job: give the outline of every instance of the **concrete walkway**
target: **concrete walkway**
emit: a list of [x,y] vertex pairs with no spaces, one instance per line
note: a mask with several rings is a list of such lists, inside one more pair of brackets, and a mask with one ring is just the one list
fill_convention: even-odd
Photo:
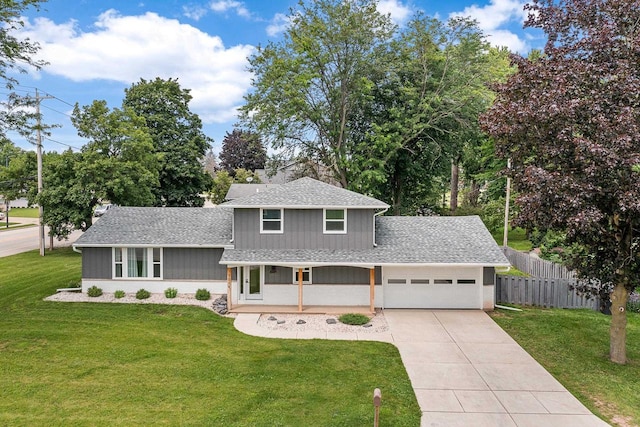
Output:
[[413,387],[422,412],[421,427],[442,427],[448,426],[477,427],[592,427],[609,426],[585,407],[527,353],[483,311],[475,311],[383,310],[390,332],[374,334],[341,334],[328,332],[315,334],[286,331],[272,331],[256,325],[260,314],[239,314],[234,323],[238,330],[250,335],[274,338],[316,338],[384,341],[397,346]]

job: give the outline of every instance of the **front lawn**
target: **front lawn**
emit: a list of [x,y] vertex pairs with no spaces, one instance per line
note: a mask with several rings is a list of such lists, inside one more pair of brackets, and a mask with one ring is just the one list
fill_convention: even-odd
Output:
[[0,425],[23,426],[51,425],[80,426],[182,425],[321,426],[357,426],[373,424],[372,392],[378,386],[382,391],[381,424],[392,426],[419,426],[420,412],[412,388],[396,348],[384,343],[312,340],[272,340],[246,336],[233,329],[232,321],[201,308],[178,306],[46,302],[41,299],[80,277],[80,257],[69,249],[59,249],[41,259],[35,251],[0,259]]
[[640,314],[628,313],[627,340],[627,356],[630,361],[624,366],[614,364],[608,361],[610,317],[591,310],[576,310],[525,308],[523,312],[515,312],[498,310],[491,315],[495,321],[591,410],[603,416],[613,425],[634,426],[640,425]]
[[38,218],[39,216],[39,209],[37,208],[11,208],[9,212],[10,219],[11,217],[34,218]]

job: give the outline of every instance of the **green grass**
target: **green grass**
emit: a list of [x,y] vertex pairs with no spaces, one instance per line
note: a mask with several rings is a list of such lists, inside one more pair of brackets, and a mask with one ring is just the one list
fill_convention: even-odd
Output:
[[[508,231],[508,246],[516,250],[521,251],[530,251],[532,248],[532,244],[527,238],[525,230],[520,228],[513,228]],[[503,242],[503,228],[501,228],[492,234],[496,242],[501,246]]]
[[44,302],[43,298],[80,277],[80,256],[69,249],[58,249],[42,258],[35,251],[0,259],[0,411],[0,425],[23,426],[129,426],[133,425],[230,426],[363,426],[373,424],[372,392],[378,386],[382,391],[381,422],[389,426],[419,426],[420,413],[411,385],[396,348],[386,343],[313,340],[282,340],[251,337],[235,331],[232,320],[198,307],[152,305]]
[[592,411],[602,416],[613,425],[640,425],[640,314],[628,313],[627,338],[627,350],[628,364],[622,366],[611,363],[608,358],[610,317],[591,310],[572,310],[525,308],[523,312],[514,312],[498,310],[492,316],[496,322],[521,344],[526,350]]
[[14,223],[10,222],[9,224],[11,225],[13,224],[14,225],[6,229],[6,223],[2,223],[0,226],[0,232],[5,231],[22,228],[35,227],[38,225],[34,224],[25,224],[15,225],[19,223]]
[[39,209],[37,208],[13,208],[9,211],[9,215],[10,217],[33,218],[38,218],[39,216]]

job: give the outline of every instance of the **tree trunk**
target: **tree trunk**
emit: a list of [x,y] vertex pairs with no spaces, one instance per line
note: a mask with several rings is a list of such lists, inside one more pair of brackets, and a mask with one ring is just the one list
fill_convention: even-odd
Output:
[[610,330],[610,360],[615,363],[622,364],[626,364],[626,326],[627,322],[626,309],[629,293],[624,284],[618,282],[615,286],[611,294],[611,310],[612,314]]
[[401,214],[402,194],[402,180],[400,179],[400,175],[397,171],[397,166],[393,175],[392,204],[393,204],[392,208],[393,214],[397,216]]
[[451,167],[451,177],[450,200],[450,209],[451,213],[455,213],[457,209],[458,205],[458,196],[459,174],[459,168],[457,160],[452,160]]
[[478,202],[480,193],[480,186],[476,180],[471,180],[471,187],[469,191],[466,196],[466,202],[469,206],[476,207],[478,206]]

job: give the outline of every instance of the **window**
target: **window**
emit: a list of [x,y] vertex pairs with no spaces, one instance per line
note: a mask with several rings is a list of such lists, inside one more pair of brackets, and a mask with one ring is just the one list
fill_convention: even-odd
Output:
[[162,279],[162,248],[114,248],[114,258],[113,274],[114,278],[151,278]]
[[389,284],[406,284],[406,279],[388,279],[387,282]]
[[261,233],[283,233],[283,209],[261,209],[261,227],[260,229]]
[[[303,284],[311,284],[312,282],[311,268],[307,267],[302,269],[302,274]],[[293,280],[294,284],[298,284],[299,282],[299,268],[293,268]]]
[[457,282],[457,284],[474,284],[476,283],[475,279],[458,279]]
[[411,284],[430,284],[430,279],[411,279]]
[[434,282],[434,284],[453,284],[453,280],[449,279],[435,279]]
[[346,213],[346,209],[324,209],[324,227],[323,232],[329,234],[342,234],[346,233],[347,229]]

